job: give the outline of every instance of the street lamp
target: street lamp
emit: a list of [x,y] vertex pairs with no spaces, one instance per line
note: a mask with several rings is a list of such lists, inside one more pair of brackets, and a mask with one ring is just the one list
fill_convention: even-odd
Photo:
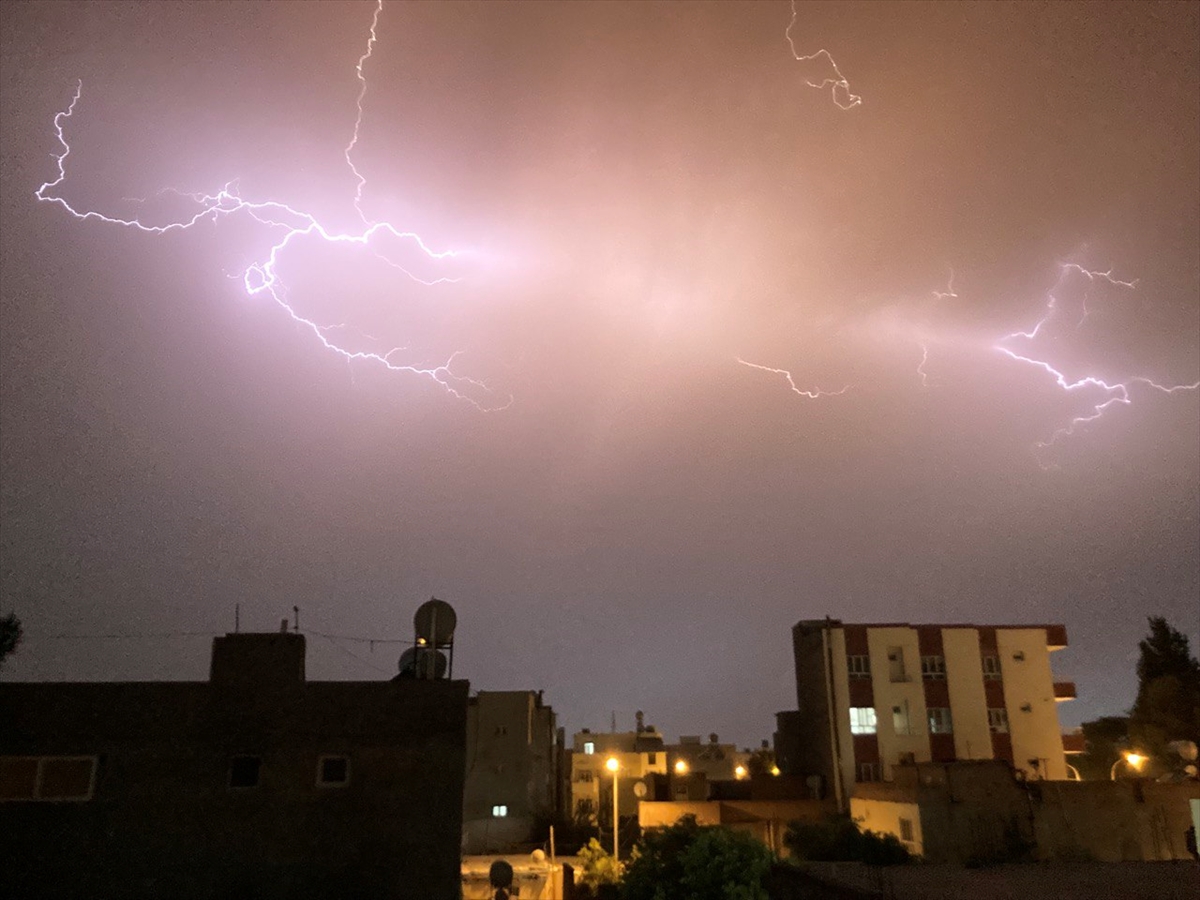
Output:
[[674,768],[675,773],[682,776],[688,773],[688,763],[681,759],[675,763]]
[[619,819],[618,796],[618,773],[620,766],[617,758],[613,756],[606,759],[606,768],[613,773],[613,858],[615,864],[619,859],[619,840],[618,831]]
[[1117,781],[1117,769],[1122,763],[1126,764],[1136,772],[1139,771],[1148,759],[1148,757],[1136,752],[1131,751],[1122,753],[1120,757],[1114,763],[1110,771],[1110,780]]
[[745,766],[740,764],[736,766],[734,774],[736,779],[741,780],[745,778],[747,773]]

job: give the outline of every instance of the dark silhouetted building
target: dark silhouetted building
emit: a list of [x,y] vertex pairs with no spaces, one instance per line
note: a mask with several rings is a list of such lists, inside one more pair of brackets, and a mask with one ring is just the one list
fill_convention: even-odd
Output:
[[0,822],[3,893],[12,898],[415,898],[458,898],[468,684],[464,681],[401,679],[377,682],[306,682],[305,641],[301,634],[229,634],[214,641],[208,682],[142,683],[0,683]]

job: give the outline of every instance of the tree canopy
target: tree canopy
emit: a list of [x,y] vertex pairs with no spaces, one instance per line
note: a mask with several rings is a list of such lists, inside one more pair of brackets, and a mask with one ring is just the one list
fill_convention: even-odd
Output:
[[1140,654],[1137,667],[1139,681],[1137,698],[1129,718],[1129,735],[1135,745],[1155,755],[1162,755],[1170,741],[1185,740],[1200,743],[1200,662],[1191,654],[1187,636],[1174,628],[1162,617],[1149,617],[1149,634],[1139,644]]
[[10,613],[0,618],[0,666],[9,655],[15,651],[22,638],[22,630],[20,622],[14,613]]
[[685,816],[673,826],[645,831],[631,861],[627,864],[621,890],[622,900],[768,900],[765,881],[773,862],[773,854],[766,846],[749,834],[718,826],[698,826],[694,817]]

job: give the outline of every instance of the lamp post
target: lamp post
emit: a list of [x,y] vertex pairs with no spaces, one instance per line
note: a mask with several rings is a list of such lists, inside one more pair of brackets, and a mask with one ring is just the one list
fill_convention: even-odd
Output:
[[1124,752],[1114,763],[1110,771],[1110,780],[1117,781],[1117,767],[1124,763],[1131,767],[1135,772],[1140,770],[1143,765],[1147,761],[1148,757],[1135,752]]
[[613,855],[614,863],[619,862],[619,836],[618,832],[619,820],[618,793],[618,774],[620,766],[617,758],[613,756],[607,759],[606,766],[613,775]]

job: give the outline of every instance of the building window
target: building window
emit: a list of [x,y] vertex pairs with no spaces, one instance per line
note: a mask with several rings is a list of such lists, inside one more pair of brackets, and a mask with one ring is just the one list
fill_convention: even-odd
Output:
[[891,682],[904,682],[908,681],[904,659],[904,652],[902,647],[892,647],[888,649],[889,673]]
[[953,732],[951,713],[950,708],[940,708],[932,707],[928,709],[928,716],[929,730],[931,734],[949,734]]
[[879,771],[878,764],[873,762],[859,764],[859,782],[875,782],[879,781]]
[[575,806],[577,818],[582,819],[588,818],[595,814],[595,802],[590,799],[582,799],[577,801]]
[[875,709],[871,707],[850,708],[850,729],[852,734],[877,734],[877,721]]
[[999,680],[1001,676],[1000,662],[998,656],[984,656],[982,660],[983,676],[985,680]]
[[648,752],[648,765],[656,765],[657,757],[657,753],[652,751],[653,752]]
[[943,655],[921,656],[921,668],[923,678],[929,680],[945,680],[946,676],[945,659]]
[[909,713],[908,701],[904,701],[903,706],[895,706],[892,708],[893,716],[893,729],[895,734],[900,735],[911,735],[911,723]]
[[89,756],[66,756],[62,757],[0,757],[0,801],[64,801],[77,802],[91,800],[94,793],[97,757]]
[[914,832],[912,820],[905,818],[899,818],[899,824],[900,836],[902,841],[910,843],[914,842]]
[[507,726],[497,726],[494,731],[494,735],[498,737],[507,735]]
[[989,728],[992,733],[997,733],[1006,734],[1009,730],[1009,725],[1007,712],[1006,708],[989,708],[987,711]]
[[347,785],[349,781],[349,759],[345,756],[321,756],[318,761],[317,785],[324,787],[339,787]]
[[258,786],[260,777],[261,758],[256,756],[233,756],[230,762],[229,777],[229,788],[249,788]]
[[589,769],[580,769],[576,774],[576,781],[580,783],[590,783],[593,779],[593,772]]
[[870,678],[870,673],[869,656],[863,655],[849,655],[847,658],[848,673],[851,678]]
[[595,743],[590,741],[584,743],[584,747],[583,752],[588,755],[593,755],[595,752]]
[[502,817],[507,817],[508,813],[508,809],[506,805],[494,805],[492,808],[492,816],[497,818]]

